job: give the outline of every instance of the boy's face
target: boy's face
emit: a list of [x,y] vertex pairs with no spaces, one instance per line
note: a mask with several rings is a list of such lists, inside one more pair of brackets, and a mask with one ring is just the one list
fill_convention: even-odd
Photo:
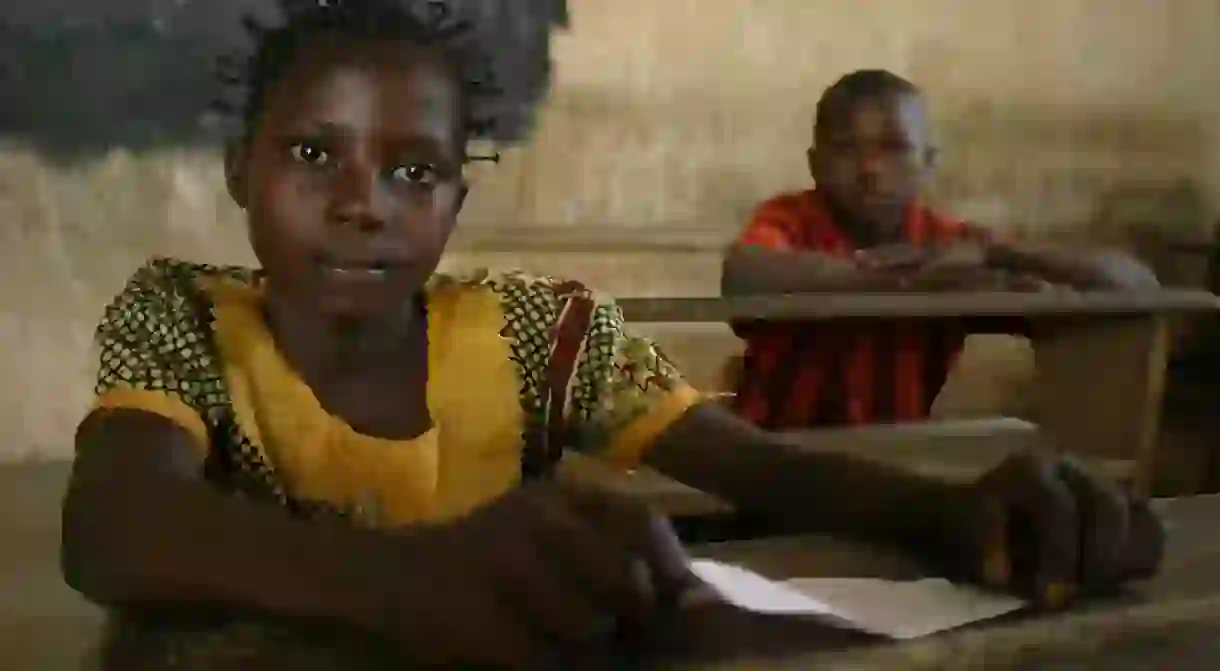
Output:
[[909,204],[918,197],[935,155],[929,144],[925,105],[917,95],[897,95],[843,102],[815,131],[815,145],[809,152],[810,170],[819,190],[859,223],[883,226],[900,225]]
[[252,246],[271,283],[280,294],[332,316],[371,316],[399,309],[434,273],[465,196],[459,83],[437,58],[408,46],[377,42],[316,39],[302,47],[281,78],[266,91],[262,116],[247,144],[231,150],[227,162],[230,192],[248,214]]

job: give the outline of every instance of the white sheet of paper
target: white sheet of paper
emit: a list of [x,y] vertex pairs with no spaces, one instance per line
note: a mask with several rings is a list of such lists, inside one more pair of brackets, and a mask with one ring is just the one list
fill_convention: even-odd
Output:
[[708,560],[698,560],[691,565],[695,573],[731,603],[742,608],[762,613],[817,616],[839,625],[896,639],[911,639],[995,617],[1021,609],[1027,603],[1014,597],[995,594],[971,587],[956,585],[944,579],[930,579],[902,582],[864,578],[801,578],[784,581],[774,581],[743,568]]

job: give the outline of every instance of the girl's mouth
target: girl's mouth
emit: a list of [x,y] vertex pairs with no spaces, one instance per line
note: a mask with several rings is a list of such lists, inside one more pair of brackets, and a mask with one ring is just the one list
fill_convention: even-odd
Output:
[[387,269],[384,263],[368,263],[366,264],[329,264],[323,267],[329,272],[340,274],[354,274],[358,273],[371,274],[384,274]]
[[383,260],[377,259],[346,259],[329,256],[316,259],[317,266],[324,274],[339,279],[379,279],[384,277],[391,268],[391,264]]

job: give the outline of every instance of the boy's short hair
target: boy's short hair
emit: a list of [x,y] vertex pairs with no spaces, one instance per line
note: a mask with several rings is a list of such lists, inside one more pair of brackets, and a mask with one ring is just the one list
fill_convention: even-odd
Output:
[[814,129],[828,127],[838,114],[850,109],[858,102],[894,96],[922,96],[921,90],[912,82],[887,70],[879,69],[863,69],[846,74],[825,90],[817,104]]

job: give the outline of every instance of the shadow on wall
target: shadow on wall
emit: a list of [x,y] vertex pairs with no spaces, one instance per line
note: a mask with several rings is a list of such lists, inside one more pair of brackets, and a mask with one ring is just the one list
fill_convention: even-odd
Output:
[[[215,60],[226,55],[248,53],[248,42],[241,25],[243,15],[271,18],[277,0],[4,0],[0,5],[0,137],[32,147],[57,162],[77,160],[118,148],[141,149],[163,146],[185,146],[216,139],[217,133],[209,127],[208,107],[225,93],[215,73]],[[497,62],[534,59],[550,25],[566,22],[566,0],[528,0],[510,3],[481,0],[447,0],[449,4],[496,37]],[[539,85],[537,68],[509,68],[497,83],[516,91]],[[509,124],[529,121],[511,109]]]
[[140,149],[166,144],[192,144],[206,138],[200,116],[218,92],[211,71],[210,55],[204,45],[161,32],[148,23],[48,27],[0,24],[0,90],[5,91],[5,101],[0,104],[0,135],[32,146],[57,161],[77,159],[117,147]]

